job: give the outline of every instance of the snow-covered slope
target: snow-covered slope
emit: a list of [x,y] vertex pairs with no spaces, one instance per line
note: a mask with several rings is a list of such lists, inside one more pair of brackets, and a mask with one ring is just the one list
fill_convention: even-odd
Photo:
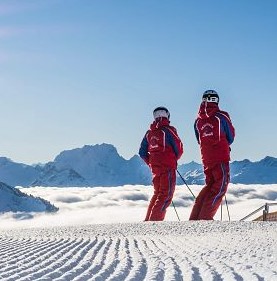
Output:
[[5,157],[0,157],[0,181],[8,184],[12,186],[18,186],[16,185],[25,186],[29,186],[38,176],[40,172],[40,168],[39,166],[35,167],[28,165],[20,163],[16,163],[9,159]]
[[[42,187],[20,188],[20,190],[37,197],[45,198],[60,208],[55,214],[37,213],[25,220],[9,213],[0,215],[0,280],[11,281],[36,280],[78,280],[82,281],[133,280],[159,280],[163,281],[172,280],[225,280],[229,281],[252,280],[277,280],[277,233],[276,222],[254,222],[248,221],[262,214],[261,210],[245,222],[239,220],[264,204],[277,202],[277,185],[246,185],[230,184],[227,196],[231,219],[229,223],[225,204],[217,213],[214,221],[187,221],[193,204],[193,199],[186,186],[177,186],[173,200],[181,221],[179,222],[173,207],[169,207],[164,222],[142,222],[153,191],[152,186],[134,186],[82,188],[62,188]],[[200,191],[202,186],[190,185],[196,196]],[[270,207],[270,211],[276,211],[276,205]],[[220,222],[222,209],[223,221]],[[9,199],[5,195],[5,202]]]
[[43,199],[38,197],[34,197],[30,195],[26,195],[26,194],[17,189],[0,182],[0,213],[11,212],[53,212],[57,211],[58,209],[47,201]]
[[178,281],[223,280],[232,281],[247,280],[256,281],[260,280],[277,281],[277,232],[275,223],[249,222],[221,222],[211,221],[209,222],[171,222],[120,224],[90,225],[74,227],[60,227],[25,229],[15,230],[16,229],[0,230],[0,279],[7,281],[40,280],[79,280],[118,281],[129,280],[144,281],[155,280],[163,281],[174,280]]

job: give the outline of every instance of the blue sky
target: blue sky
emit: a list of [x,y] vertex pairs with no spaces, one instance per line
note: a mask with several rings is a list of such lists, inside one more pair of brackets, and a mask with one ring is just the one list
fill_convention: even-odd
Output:
[[128,159],[137,153],[142,138],[152,120],[152,110],[159,105],[167,106],[171,113],[171,124],[176,127],[184,143],[185,151],[180,163],[186,163],[192,160],[200,162],[199,149],[194,136],[193,126],[203,91],[211,88],[217,90],[220,96],[220,108],[229,112],[233,121],[237,135],[232,148],[232,160],[250,159],[255,162],[268,155],[277,157],[276,149],[277,137],[276,126],[277,28],[277,0],[194,1],[176,0],[108,0],[104,1],[84,0],[1,0],[0,5],[0,95],[1,99],[0,122],[1,133],[0,144],[0,155],[28,164],[51,161],[62,150],[80,147],[86,144],[112,143],[124,158]]

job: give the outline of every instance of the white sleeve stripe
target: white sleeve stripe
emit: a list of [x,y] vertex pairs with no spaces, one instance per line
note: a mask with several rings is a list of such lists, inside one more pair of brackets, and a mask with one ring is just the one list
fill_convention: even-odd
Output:
[[219,140],[220,142],[221,128],[221,121],[219,117],[215,116],[219,123],[218,127],[219,133]]

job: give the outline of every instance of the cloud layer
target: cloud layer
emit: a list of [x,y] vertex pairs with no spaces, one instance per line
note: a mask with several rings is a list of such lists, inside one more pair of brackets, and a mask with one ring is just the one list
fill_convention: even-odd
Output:
[[[88,224],[131,222],[139,222],[143,221],[147,208],[148,204],[153,192],[152,186],[132,186],[128,185],[120,187],[74,188],[47,188],[41,187],[25,188],[21,188],[21,191],[46,199],[56,206],[60,208],[59,213],[50,215],[40,214],[28,214],[22,215],[16,214],[6,214],[1,216],[0,225],[12,227],[25,227],[42,226]],[[266,203],[275,202],[277,197],[277,190],[276,185],[240,185],[230,184],[228,192],[226,196],[230,214],[232,220],[239,220],[253,211]],[[186,186],[177,186],[174,197],[174,204],[179,216],[182,221],[187,221],[194,201],[192,196]],[[174,209],[171,205],[167,210],[166,221],[177,221],[177,216]],[[223,220],[228,220],[228,215],[225,201],[222,210],[222,214]],[[191,185],[190,187],[194,194],[197,195],[202,186]],[[219,208],[215,219],[221,220],[221,211]],[[274,211],[277,207],[271,207]],[[249,218],[254,219],[255,217]]]

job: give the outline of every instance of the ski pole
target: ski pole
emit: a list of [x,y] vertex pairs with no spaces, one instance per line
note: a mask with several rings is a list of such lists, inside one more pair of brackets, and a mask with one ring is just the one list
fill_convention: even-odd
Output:
[[229,222],[230,220],[230,215],[228,205],[227,198],[225,194],[225,201],[228,214]]
[[221,201],[221,222],[223,218],[223,212],[222,214],[223,208],[223,203]]
[[195,199],[196,198],[192,191],[188,185],[185,180],[182,176],[178,170],[177,168],[177,173],[178,173],[180,177],[183,181],[187,187],[194,198]]
[[179,222],[180,220],[180,219],[176,209],[175,206],[174,202],[172,200],[172,204],[173,206],[178,219]]

